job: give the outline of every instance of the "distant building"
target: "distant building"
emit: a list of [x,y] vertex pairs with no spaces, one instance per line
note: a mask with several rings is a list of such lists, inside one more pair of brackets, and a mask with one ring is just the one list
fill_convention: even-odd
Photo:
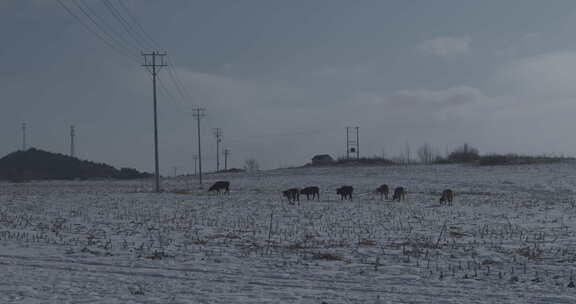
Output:
[[321,154],[319,155],[315,155],[312,159],[312,165],[319,166],[325,165],[329,165],[333,164],[334,160],[330,155],[326,154]]

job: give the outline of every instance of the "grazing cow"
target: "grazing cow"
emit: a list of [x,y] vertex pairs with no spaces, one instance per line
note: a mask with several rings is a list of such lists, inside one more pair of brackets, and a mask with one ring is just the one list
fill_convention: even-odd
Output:
[[446,205],[452,206],[452,202],[454,198],[454,192],[450,189],[445,189],[442,193],[441,198],[440,196],[439,202],[442,206],[442,204],[448,204]]
[[300,190],[300,194],[306,195],[307,200],[311,199],[310,198],[310,194],[312,196],[312,200],[314,200],[316,197],[319,201],[320,200],[319,191],[319,187],[315,186],[310,186],[312,187],[306,187]]
[[397,201],[405,200],[406,196],[406,191],[404,187],[396,187],[393,194],[392,201],[399,200]]
[[352,200],[353,187],[351,186],[341,186],[341,187],[337,189],[336,193],[341,196],[341,200],[345,200],[346,198],[350,198],[348,199]]
[[389,189],[388,185],[384,184],[383,184],[377,188],[376,191],[378,193],[381,195],[381,199],[386,198],[388,201]]
[[299,205],[300,203],[299,197],[300,191],[298,188],[291,188],[282,192],[283,196],[287,198],[289,203],[294,204],[295,201],[297,201]]
[[229,190],[230,182],[226,181],[217,181],[211,186],[210,187],[208,191],[210,192],[215,191],[219,194],[222,189],[224,193],[229,193]]

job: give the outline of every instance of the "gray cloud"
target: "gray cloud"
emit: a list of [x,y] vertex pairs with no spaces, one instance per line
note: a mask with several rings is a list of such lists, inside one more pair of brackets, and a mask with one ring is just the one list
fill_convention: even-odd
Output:
[[478,89],[467,86],[456,86],[441,90],[416,89],[400,90],[396,92],[394,96],[397,97],[397,102],[404,103],[421,104],[437,106],[448,106],[461,105],[476,102],[484,98],[483,94]]
[[444,37],[438,37],[428,40],[424,41],[418,45],[418,49],[421,53],[445,57],[455,55],[459,55],[467,53],[470,51],[471,38],[467,36],[457,37],[446,36]]
[[497,72],[496,79],[500,86],[505,87],[516,95],[530,96],[539,98],[556,99],[576,97],[576,88],[574,84],[576,80],[576,52],[570,51],[561,51],[557,52],[549,52],[534,56],[525,57],[514,61],[506,65]]
[[[570,31],[559,33],[551,18],[572,29],[574,4],[539,4],[518,14],[517,4],[451,3],[451,13],[444,9],[449,3],[420,3],[423,9],[416,9],[412,3],[379,1],[354,4],[343,1],[325,1],[317,11],[304,1],[287,4],[258,1],[230,5],[214,1],[175,1],[167,5],[145,0],[125,2],[148,31],[178,64],[177,71],[190,94],[183,98],[178,95],[166,70],[160,72],[161,79],[176,98],[159,95],[160,157],[163,173],[171,173],[171,166],[180,166],[180,173],[193,170],[192,154],[196,153],[195,123],[188,110],[195,104],[207,107],[207,117],[201,122],[206,168],[213,169],[215,164],[215,144],[211,128],[224,128],[224,145],[232,150],[231,166],[241,166],[245,158],[256,157],[264,168],[305,163],[316,153],[343,154],[344,127],[360,126],[364,155],[379,154],[383,148],[391,155],[400,152],[407,141],[413,146],[429,141],[442,150],[467,142],[477,145],[482,151],[529,152],[575,151],[568,132],[575,127],[569,114],[573,112],[575,58]],[[0,47],[0,52],[5,59],[0,76],[3,94],[0,135],[3,139],[2,155],[19,147],[19,124],[28,121],[32,146],[67,153],[67,127],[71,123],[78,125],[77,150],[83,158],[147,170],[153,168],[151,80],[139,64],[125,60],[89,33],[57,5],[45,5],[31,1],[2,1],[0,34],[8,41]],[[511,45],[522,49],[511,57],[494,55],[494,50]],[[107,20],[113,19],[101,3],[85,1]],[[438,36],[456,28],[467,35]],[[485,26],[489,16],[498,27]],[[415,41],[436,37],[423,42],[415,47]],[[501,14],[482,15],[487,10]]]

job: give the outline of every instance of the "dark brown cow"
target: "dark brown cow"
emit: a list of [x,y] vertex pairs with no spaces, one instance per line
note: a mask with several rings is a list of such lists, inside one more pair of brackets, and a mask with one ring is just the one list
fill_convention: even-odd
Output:
[[452,202],[454,198],[454,192],[450,189],[445,189],[442,193],[441,198],[440,196],[439,202],[442,206],[442,204],[448,204],[446,205],[452,206]]
[[315,186],[309,186],[311,187],[306,187],[300,190],[300,194],[306,195],[307,200],[311,199],[310,198],[310,194],[312,196],[312,200],[314,200],[316,197],[319,201],[320,200],[319,189],[319,187]]
[[406,189],[403,187],[396,187],[394,191],[392,199],[393,201],[397,200],[398,201],[405,200],[406,196]]
[[295,201],[297,201],[299,205],[300,204],[299,193],[300,195],[300,190],[297,188],[291,188],[282,192],[283,196],[287,198],[289,203],[294,204]]
[[222,189],[225,193],[229,193],[229,190],[230,182],[226,181],[216,181],[208,190],[209,192],[216,191],[219,195]]
[[352,200],[353,187],[351,186],[342,186],[336,190],[336,193],[341,196],[341,200],[344,200],[348,198],[351,200]]
[[381,184],[375,191],[381,195],[381,199],[386,198],[388,201],[389,189],[388,185],[384,184]]

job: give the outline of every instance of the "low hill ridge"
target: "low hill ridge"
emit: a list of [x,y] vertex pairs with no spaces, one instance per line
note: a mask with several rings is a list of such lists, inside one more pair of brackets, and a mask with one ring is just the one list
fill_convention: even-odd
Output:
[[132,179],[149,177],[152,174],[140,172],[134,169],[128,168],[117,169],[111,165],[84,160],[58,153],[55,153],[33,148],[23,151],[17,151],[9,154],[0,159],[0,180],[10,180],[14,181],[33,180],[60,180],[83,179],[113,178],[120,179]]

